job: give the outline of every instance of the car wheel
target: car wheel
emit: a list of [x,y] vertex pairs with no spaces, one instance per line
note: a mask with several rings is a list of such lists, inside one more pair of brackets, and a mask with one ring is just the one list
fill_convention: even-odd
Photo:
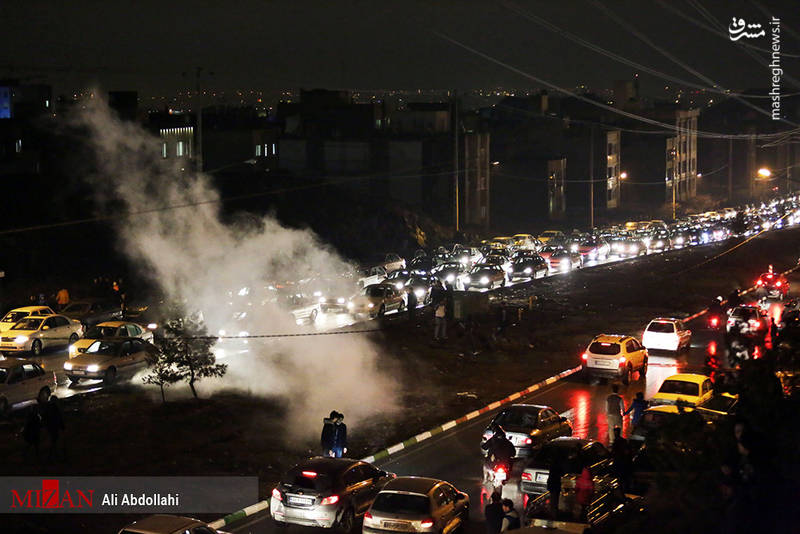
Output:
[[79,336],[75,333],[74,333],[70,335],[68,343],[70,344],[70,345],[75,343],[79,338]]
[[51,394],[51,391],[49,387],[43,387],[39,392],[37,398],[38,401],[42,404],[46,403],[49,399]]
[[318,312],[315,308],[311,313],[309,319],[312,324],[313,324],[316,322],[318,314]]
[[32,342],[31,349],[31,351],[33,355],[37,356],[41,355],[42,351],[42,344],[40,340],[37,339]]
[[106,385],[110,385],[114,383],[116,380],[116,376],[117,372],[115,367],[110,367],[105,373],[104,380],[103,380]]
[[631,375],[632,371],[630,366],[629,364],[626,368],[625,374],[622,377],[622,383],[625,385],[629,385],[631,380]]
[[1,417],[5,417],[9,413],[10,407],[7,399],[5,398],[0,398],[0,415]]
[[386,309],[384,304],[381,304],[381,305],[377,313],[378,317],[383,317],[385,314]]
[[349,534],[353,529],[355,521],[354,513],[352,509],[348,508],[342,512],[342,514],[337,524],[336,529],[339,533],[344,534]]
[[640,370],[640,376],[643,380],[646,377],[648,368],[648,361],[649,360],[645,359],[642,366]]

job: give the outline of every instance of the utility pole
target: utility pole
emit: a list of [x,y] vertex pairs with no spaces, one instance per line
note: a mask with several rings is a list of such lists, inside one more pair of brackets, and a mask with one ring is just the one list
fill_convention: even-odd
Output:
[[459,136],[460,130],[459,126],[458,101],[457,91],[453,90],[453,129],[454,151],[454,159],[453,163],[454,175],[454,224],[456,233],[460,231],[459,216]]
[[732,138],[729,138],[729,151],[728,174],[728,201],[732,203],[733,197],[732,174],[732,152],[733,154],[732,147]]
[[594,223],[594,136],[595,126],[592,124],[590,132],[590,143],[589,180],[589,202],[590,224],[590,232],[593,233]]
[[677,148],[673,148],[671,155],[673,165],[672,168],[672,221],[676,221],[676,202],[677,170],[676,166],[677,160]]

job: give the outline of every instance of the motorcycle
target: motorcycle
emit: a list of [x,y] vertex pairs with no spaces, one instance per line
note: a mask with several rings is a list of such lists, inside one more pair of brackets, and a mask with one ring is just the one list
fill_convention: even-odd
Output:
[[498,492],[502,493],[502,487],[506,484],[510,477],[512,467],[510,462],[496,461],[488,461],[484,468],[485,473],[484,474],[485,483],[491,487],[491,492]]

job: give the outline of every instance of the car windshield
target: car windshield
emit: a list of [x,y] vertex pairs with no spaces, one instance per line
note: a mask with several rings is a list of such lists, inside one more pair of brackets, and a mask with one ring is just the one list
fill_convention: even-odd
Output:
[[380,492],[372,505],[372,511],[395,514],[426,515],[430,513],[430,504],[427,496],[410,494],[406,494],[385,492]]
[[99,339],[103,338],[112,337],[116,335],[117,328],[109,326],[95,326],[87,331],[84,337],[90,339]]
[[96,341],[87,349],[87,353],[100,354],[112,355],[116,354],[116,350],[117,344],[115,343],[104,341]]
[[40,326],[44,319],[40,318],[36,318],[28,317],[29,318],[24,318],[15,324],[11,329],[14,330],[37,330]]
[[659,390],[659,393],[684,395],[697,396],[699,393],[699,387],[696,383],[679,380],[665,380]]
[[489,270],[493,269],[491,265],[483,264],[479,264],[475,266],[474,266],[470,273],[473,274],[481,272],[482,271]]
[[594,246],[598,245],[598,242],[590,239],[591,240],[584,240],[580,243],[582,247],[583,246]]
[[28,312],[20,311],[12,311],[3,316],[2,322],[7,323],[15,323],[25,317],[29,315]]
[[518,408],[516,409],[509,409],[502,412],[495,418],[494,423],[498,424],[501,426],[515,426],[528,427],[532,428],[536,426],[538,416],[540,409],[524,409]]
[[589,346],[589,351],[594,354],[605,355],[615,355],[620,353],[620,347],[619,343],[611,342],[594,342]]
[[459,263],[446,263],[441,265],[435,269],[436,272],[440,272],[444,270],[451,270],[456,269],[456,270],[461,268],[461,264]]
[[384,287],[372,286],[368,286],[364,291],[364,295],[370,297],[383,297],[385,291]]
[[87,312],[90,307],[89,303],[73,303],[66,306],[63,311],[65,313],[80,313]]
[[752,309],[746,308],[737,308],[731,313],[731,317],[745,320],[756,317],[756,311]]
[[674,333],[674,323],[669,322],[658,321],[660,322],[651,322],[647,328],[648,331],[658,333]]

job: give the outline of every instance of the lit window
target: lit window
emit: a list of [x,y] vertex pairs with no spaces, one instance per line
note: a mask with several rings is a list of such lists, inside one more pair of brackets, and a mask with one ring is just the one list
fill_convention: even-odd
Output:
[[177,145],[176,154],[179,158],[180,157],[184,156],[184,142],[182,141],[178,141]]
[[272,143],[272,154],[274,155],[278,154],[277,153],[276,143]]
[[260,144],[255,146],[255,155],[256,157],[260,157],[262,154],[262,148]]
[[264,154],[265,156],[269,156],[270,155],[269,150],[269,145],[265,143],[264,146]]
[[22,141],[21,139],[17,139],[15,143],[15,149],[16,153],[20,153],[22,149]]
[[45,107],[49,109],[50,103],[49,99],[46,99],[45,102]]
[[167,143],[165,142],[166,143],[162,143],[162,158],[166,158],[168,157],[167,148]]

